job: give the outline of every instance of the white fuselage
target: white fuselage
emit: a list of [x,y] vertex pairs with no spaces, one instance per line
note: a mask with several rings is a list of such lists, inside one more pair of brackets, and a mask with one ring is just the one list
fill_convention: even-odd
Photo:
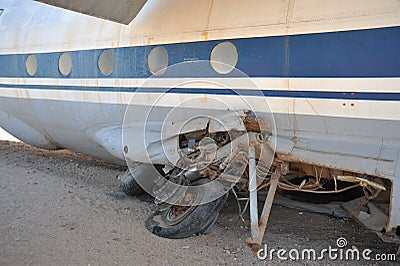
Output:
[[[400,2],[393,0],[377,1],[367,0],[348,1],[236,0],[209,0],[195,1],[185,0],[149,1],[133,22],[126,26],[26,0],[0,2],[0,9],[4,9],[0,18],[0,126],[25,142],[44,148],[66,148],[115,162],[124,162],[121,140],[121,129],[126,108],[136,92],[139,117],[141,106],[150,106],[161,93],[153,88],[167,89],[176,84],[184,84],[178,89],[163,94],[163,100],[157,103],[158,107],[170,109],[177,105],[182,111],[174,114],[175,121],[183,121],[200,109],[221,110],[227,107],[217,103],[221,100],[235,110],[246,109],[245,103],[233,94],[222,93],[221,89],[228,87],[240,91],[244,98],[252,102],[255,112],[273,114],[277,153],[318,165],[392,179],[394,191],[400,191],[400,49]],[[180,74],[167,72],[148,81],[152,74],[148,67],[148,55],[153,48],[161,46],[167,50],[168,66],[184,62],[209,60],[214,46],[227,41],[235,46],[238,57],[236,68],[248,76],[216,73],[210,65],[203,72]],[[103,75],[98,60],[102,50],[111,50],[115,60],[109,75]],[[71,55],[72,69],[66,76],[59,72],[59,58],[65,51]],[[37,67],[31,76],[25,65],[29,54],[36,57]],[[400,210],[392,214],[392,220],[400,221]],[[184,83],[194,78],[203,80],[201,84]],[[251,96],[250,90],[260,91],[260,96]],[[256,102],[267,102],[269,110],[262,104]]]

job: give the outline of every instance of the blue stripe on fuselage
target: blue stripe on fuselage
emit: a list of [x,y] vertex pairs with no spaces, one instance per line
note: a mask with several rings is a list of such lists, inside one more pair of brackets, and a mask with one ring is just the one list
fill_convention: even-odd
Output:
[[[229,40],[237,46],[239,55],[238,68],[250,77],[400,77],[400,27],[389,27],[385,28],[284,36],[248,38]],[[72,72],[66,77],[62,76],[58,70],[58,59],[62,52],[37,54],[38,64],[38,70],[34,77],[40,78],[105,78],[98,69],[97,62],[99,54],[105,49],[93,49],[95,50],[71,51],[73,63]],[[138,46],[136,47],[112,48],[115,54],[115,65],[113,73],[106,78],[146,78],[152,75],[147,68],[147,55],[154,46]],[[168,44],[164,45],[169,54],[169,65],[182,62],[186,59],[209,60],[212,47],[223,40]],[[0,77],[29,77],[25,69],[25,61],[28,54],[18,54],[16,55],[0,55]],[[210,68],[201,72],[201,77],[221,77]],[[231,73],[222,77],[232,77],[238,73]],[[196,72],[185,76],[199,77]]]
[[14,85],[0,84],[0,88],[36,89],[37,90],[61,90],[84,91],[116,92],[143,92],[164,93],[187,94],[200,94],[223,95],[234,95],[249,96],[272,97],[295,98],[335,99],[346,100],[360,100],[383,101],[400,101],[400,93],[359,92],[346,92],[324,91],[308,91],[270,90],[262,89],[258,90],[244,89],[230,89],[208,88],[172,88],[168,89],[164,88],[142,88],[116,87],[93,87],[71,86],[38,85]]

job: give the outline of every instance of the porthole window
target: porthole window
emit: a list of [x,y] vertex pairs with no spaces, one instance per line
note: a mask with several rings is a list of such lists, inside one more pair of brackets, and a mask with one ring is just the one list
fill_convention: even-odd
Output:
[[37,68],[37,59],[35,55],[29,55],[26,60],[25,65],[27,73],[31,76],[34,76],[36,74]]
[[66,76],[70,74],[72,69],[72,58],[70,54],[71,53],[64,53],[59,57],[59,61],[58,64],[59,70],[62,75]]
[[112,50],[105,50],[99,55],[98,62],[98,67],[103,75],[107,76],[111,74],[113,72],[115,61],[114,54]]
[[163,75],[165,72],[168,66],[169,57],[168,56],[168,52],[165,47],[159,46],[154,48],[153,48],[150,52],[147,59],[148,67],[151,73],[155,75]]
[[238,52],[236,47],[233,43],[226,41],[228,42],[223,42],[218,44],[212,49],[210,57],[210,63],[212,67],[217,73],[222,74],[228,74],[236,67],[238,60]]

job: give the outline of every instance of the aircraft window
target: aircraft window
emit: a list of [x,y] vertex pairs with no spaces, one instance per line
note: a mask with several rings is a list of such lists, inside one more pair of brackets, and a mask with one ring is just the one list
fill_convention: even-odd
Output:
[[98,62],[98,67],[103,75],[107,76],[111,74],[113,72],[115,61],[114,54],[112,50],[105,50],[99,55]]
[[27,73],[31,76],[34,76],[36,74],[37,68],[37,59],[35,55],[29,55],[26,60],[25,65]]
[[59,60],[58,64],[59,70],[62,75],[66,76],[70,74],[72,69],[72,58],[70,54],[70,53],[65,52],[67,53],[63,53],[59,58]]
[[151,73],[158,76],[158,75],[162,75],[165,73],[166,69],[168,66],[169,57],[168,56],[168,52],[165,47],[159,46],[154,48],[150,51],[150,52],[147,59],[148,67]]
[[222,74],[227,74],[231,72],[236,66],[238,61],[238,52],[236,46],[232,43],[227,41],[218,44],[212,49],[210,57],[210,63],[212,67],[217,73]]

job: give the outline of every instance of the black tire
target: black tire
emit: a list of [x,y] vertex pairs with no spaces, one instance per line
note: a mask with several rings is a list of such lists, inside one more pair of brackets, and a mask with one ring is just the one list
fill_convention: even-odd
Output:
[[163,210],[154,212],[146,222],[146,228],[155,235],[165,238],[178,239],[189,237],[193,235],[205,234],[209,233],[211,229],[218,219],[219,213],[227,198],[228,192],[225,195],[211,202],[202,205],[190,206],[187,212],[182,219],[174,223],[169,223],[167,217],[172,206]]
[[129,196],[138,196],[144,194],[145,192],[141,187],[136,181],[130,173],[129,170],[125,172],[121,181],[120,186],[125,194]]

